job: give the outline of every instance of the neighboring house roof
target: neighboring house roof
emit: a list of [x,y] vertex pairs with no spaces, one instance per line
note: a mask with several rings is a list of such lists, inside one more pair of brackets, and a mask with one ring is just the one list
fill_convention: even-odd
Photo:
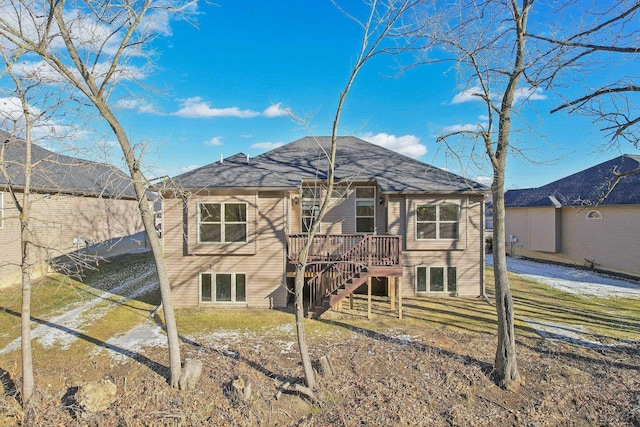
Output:
[[[597,165],[538,188],[510,190],[505,193],[505,207],[546,207],[605,205],[617,205],[640,204],[640,155],[623,155],[606,162]],[[634,170],[638,171],[624,176],[615,184],[616,174],[624,174]]]
[[[60,193],[87,196],[100,196],[114,198],[135,198],[135,192],[130,178],[120,170],[113,166],[72,157],[53,152],[37,145],[32,143],[31,148],[33,170],[31,178],[31,187],[33,191],[52,193]],[[25,143],[24,139],[16,138],[6,132],[0,130],[0,150],[4,150],[4,157],[2,162],[6,169],[11,184],[17,189],[22,189],[24,185]],[[4,175],[0,172],[0,188],[6,189],[9,183]]]
[[[245,154],[239,154],[185,173],[173,178],[174,184],[179,188],[190,190],[217,188],[259,188],[292,189],[299,188],[303,180],[325,180],[328,164],[328,155],[331,143],[331,137],[305,137],[250,159]],[[376,181],[382,193],[412,193],[424,192],[441,193],[486,192],[488,188],[481,184],[354,137],[339,137],[335,172],[337,181]]]

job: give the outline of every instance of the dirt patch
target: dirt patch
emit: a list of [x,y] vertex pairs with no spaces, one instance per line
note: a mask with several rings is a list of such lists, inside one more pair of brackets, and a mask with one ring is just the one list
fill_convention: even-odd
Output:
[[[303,380],[291,313],[253,310],[182,310],[178,312],[182,357],[202,360],[203,368],[199,383],[193,390],[182,391],[168,387],[166,339],[156,318],[149,316],[155,307],[148,292],[155,280],[148,270],[148,255],[126,257],[126,265],[108,264],[113,271],[108,280],[87,278],[92,290],[75,317],[68,314],[79,306],[71,304],[62,318],[58,307],[45,317],[51,329],[69,335],[66,339],[35,341],[36,406],[30,424],[40,426],[80,425],[85,426],[254,426],[364,426],[454,426],[578,426],[583,425],[640,426],[640,350],[637,339],[640,330],[636,300],[601,301],[556,294],[528,282],[513,281],[517,309],[518,365],[526,383],[517,394],[495,387],[491,375],[495,345],[495,309],[482,300],[458,298],[446,299],[405,299],[404,320],[398,320],[385,298],[374,298],[373,320],[366,320],[366,298],[356,298],[353,310],[326,313],[322,321],[309,321],[307,332],[313,359],[328,355],[336,373],[332,378],[321,378],[316,403],[288,391],[276,398],[284,383]],[[0,356],[0,373],[3,389],[0,399],[0,425],[21,425],[23,418],[17,399],[20,388],[20,354],[10,343]],[[81,384],[106,378],[118,386],[117,400],[108,411],[84,416],[73,399]],[[241,376],[251,382],[251,397],[247,402],[232,398],[230,382]],[[7,325],[20,321],[13,308],[0,316]],[[56,297],[79,291],[74,287],[63,286]]]
[[[569,343],[526,338],[518,343],[519,366],[527,384],[517,394],[503,391],[494,385],[490,376],[495,343],[492,335],[455,332],[438,329],[402,331],[392,330],[378,332],[357,327],[340,334],[340,338],[310,338],[314,357],[329,355],[337,373],[332,379],[321,379],[319,402],[312,404],[299,396],[285,393],[277,401],[275,395],[284,382],[299,380],[302,373],[295,350],[287,340],[270,340],[259,334],[247,333],[224,344],[224,334],[211,334],[199,341],[194,337],[182,345],[183,356],[203,360],[203,374],[195,390],[183,391],[172,389],[166,383],[166,350],[156,347],[147,348],[144,357],[129,357],[116,363],[108,355],[94,356],[80,368],[68,373],[68,364],[49,365],[37,373],[39,403],[34,417],[38,425],[118,425],[141,426],[267,425],[342,426],[378,425],[492,425],[637,425],[640,420],[640,368],[638,348],[587,348]],[[118,399],[111,410],[82,419],[67,394],[81,382],[109,377],[118,387]],[[229,383],[240,374],[252,381],[252,399],[248,402],[234,402],[229,395]],[[5,394],[0,405],[0,414],[15,411],[12,396]]]

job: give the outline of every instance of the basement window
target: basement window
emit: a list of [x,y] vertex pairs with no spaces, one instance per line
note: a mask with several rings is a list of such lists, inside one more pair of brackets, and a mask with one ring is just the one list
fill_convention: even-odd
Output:
[[453,294],[457,293],[457,268],[450,266],[416,266],[416,294],[437,293],[446,293]]
[[200,302],[229,303],[246,302],[246,275],[239,273],[202,273],[200,276]]

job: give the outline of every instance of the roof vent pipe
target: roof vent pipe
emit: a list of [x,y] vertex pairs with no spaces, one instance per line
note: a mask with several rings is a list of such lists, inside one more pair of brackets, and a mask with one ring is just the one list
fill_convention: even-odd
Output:
[[220,164],[224,163],[223,162],[223,154],[220,154]]
[[246,158],[246,163],[249,164],[250,157],[247,153]]

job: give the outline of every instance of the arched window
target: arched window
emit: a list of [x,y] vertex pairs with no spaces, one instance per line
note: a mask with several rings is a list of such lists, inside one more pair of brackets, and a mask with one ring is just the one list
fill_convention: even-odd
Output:
[[593,211],[589,211],[586,216],[587,219],[602,219],[602,215],[599,211],[595,210],[591,210]]

